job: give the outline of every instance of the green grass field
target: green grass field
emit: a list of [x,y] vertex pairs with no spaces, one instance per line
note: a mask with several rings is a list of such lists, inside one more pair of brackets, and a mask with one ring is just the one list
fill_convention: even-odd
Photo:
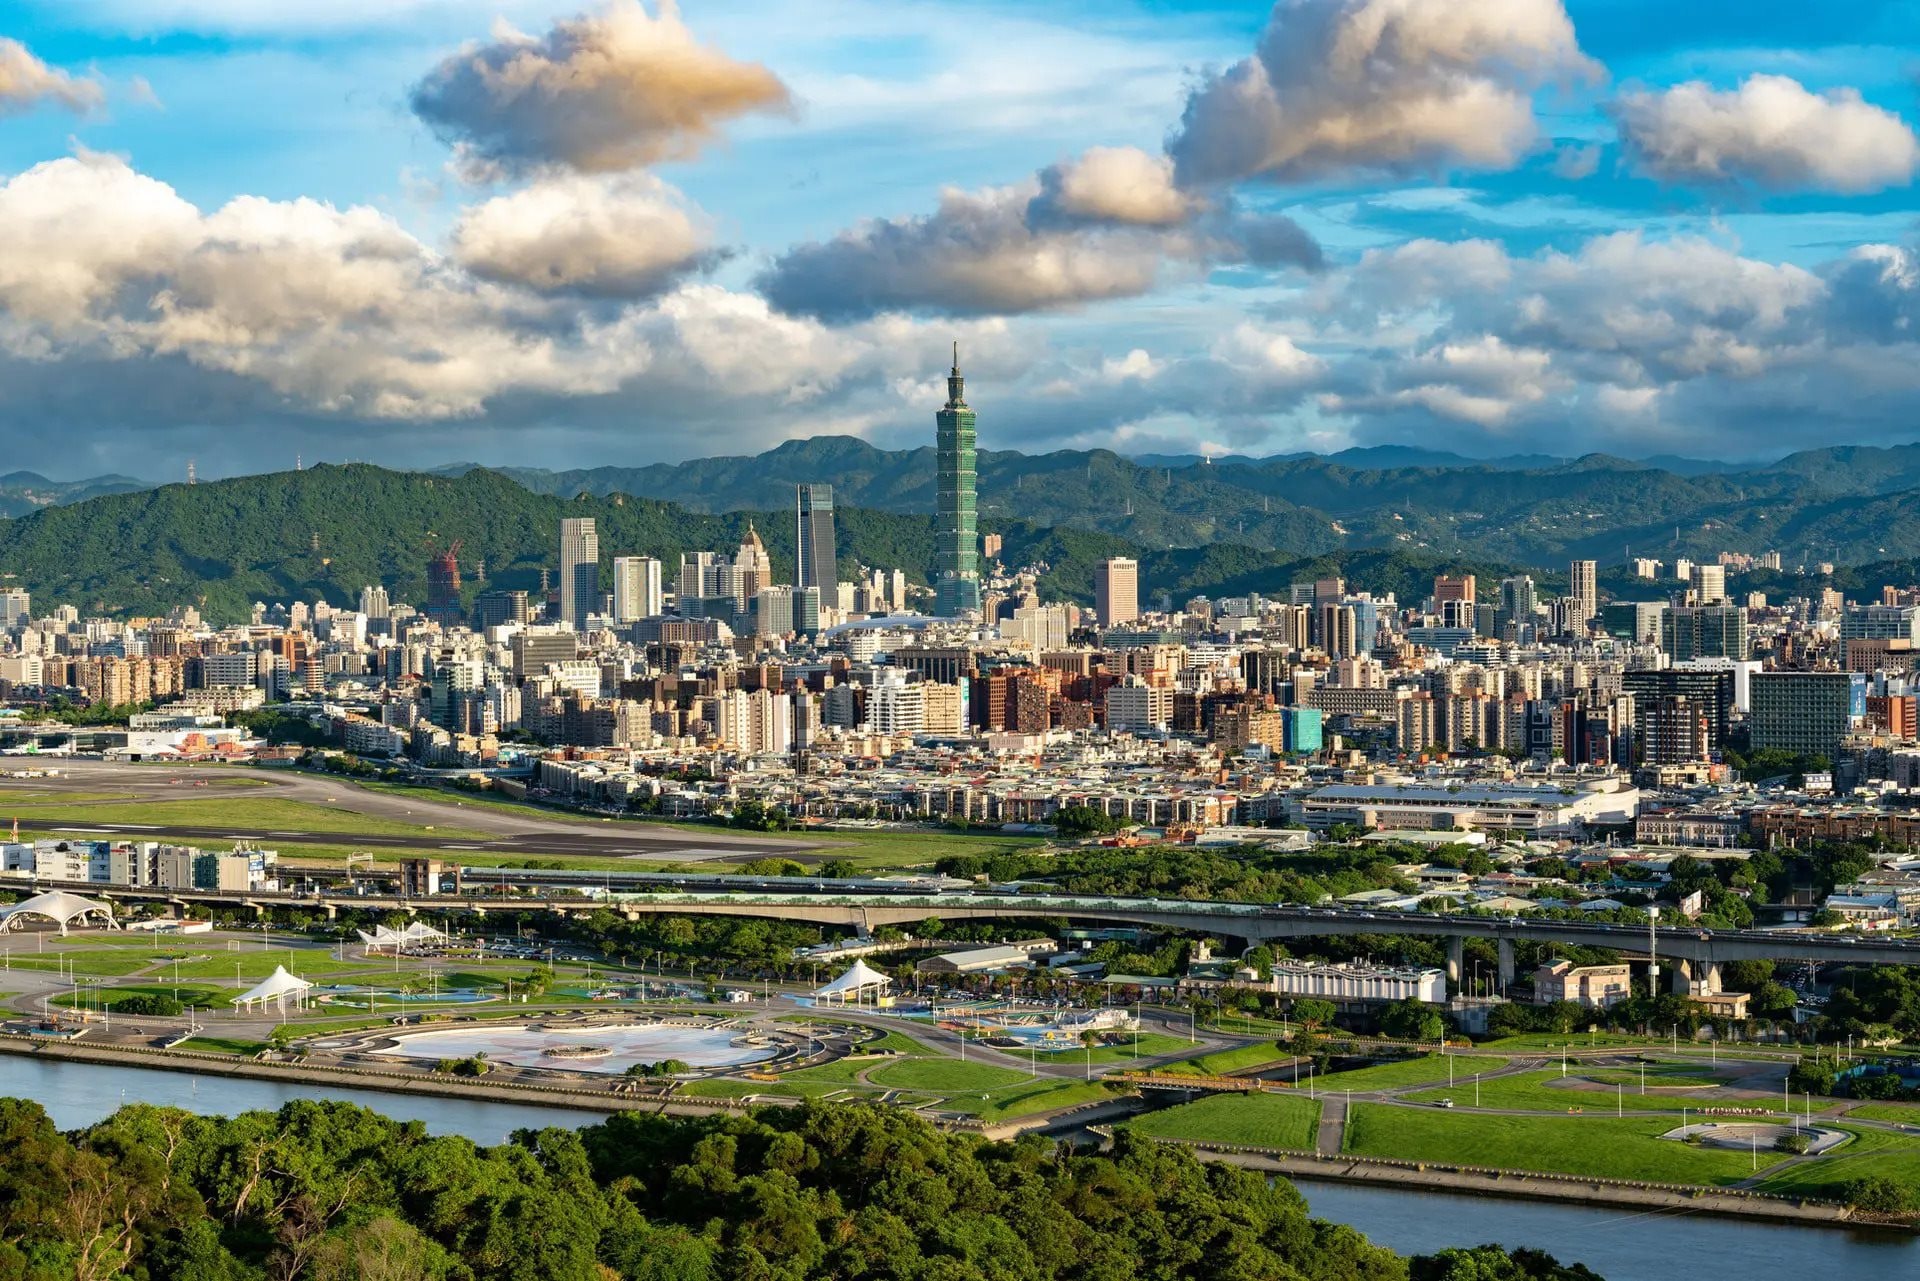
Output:
[[1263,1042],[1234,1048],[1162,1065],[1156,1071],[1187,1075],[1218,1076],[1241,1072],[1282,1061],[1287,1057],[1272,1044]]
[[[23,829],[45,830],[55,826],[76,825],[111,829],[128,825],[224,828],[265,833],[271,831],[409,836],[428,834],[428,825],[364,815],[343,807],[263,797],[210,796],[203,799],[76,805],[61,803],[14,806]],[[489,834],[455,827],[433,826],[431,831],[434,838],[487,839]]]
[[1374,1090],[1395,1089],[1431,1083],[1445,1083],[1448,1079],[1450,1058],[1454,1081],[1470,1081],[1475,1073],[1486,1074],[1504,1069],[1510,1060],[1493,1056],[1435,1054],[1410,1059],[1376,1064],[1363,1068],[1331,1073],[1314,1078],[1315,1090]]
[[[1578,1176],[1717,1186],[1736,1184],[1754,1174],[1754,1156],[1741,1152],[1698,1147],[1656,1137],[1674,1128],[1669,1118],[1617,1118],[1594,1116],[1505,1116],[1410,1108],[1388,1104],[1356,1103],[1345,1127],[1345,1151],[1354,1154],[1442,1164],[1562,1173]],[[1761,1171],[1785,1158],[1764,1148],[1756,1157]]]
[[157,963],[155,956],[130,949],[104,949],[38,953],[30,951],[22,953],[7,952],[0,960],[0,970],[13,969],[52,972],[64,969],[83,976],[106,977],[121,977],[133,974]]
[[1820,1157],[1798,1163],[1769,1176],[1759,1186],[1759,1190],[1780,1195],[1822,1198],[1834,1196],[1843,1185],[1855,1179],[1878,1176],[1890,1178],[1908,1187],[1920,1186],[1920,1140],[1866,1127],[1839,1126],[1854,1136],[1849,1142]]
[[[1703,1106],[1774,1107],[1778,1099],[1733,1097],[1692,1090],[1637,1093],[1637,1080],[1596,1088],[1579,1088],[1584,1078],[1573,1069],[1563,1084],[1558,1068],[1481,1080],[1478,1106],[1483,1108],[1521,1110],[1554,1113],[1578,1108],[1587,1113],[1612,1113],[1623,1106],[1626,1111],[1697,1111]],[[1449,1097],[1460,1107],[1475,1106],[1474,1086],[1469,1076],[1456,1075],[1456,1086],[1417,1092],[1404,1096],[1414,1102],[1436,1102]]]
[[96,1008],[103,1003],[110,1004],[124,997],[147,996],[178,999],[184,1003],[202,1008],[226,1009],[233,991],[197,984],[144,983],[94,987],[76,1000],[72,992],[53,997],[53,1004],[71,1008]]
[[[1130,1035],[1119,1044],[1108,1044],[1092,1049],[1090,1057],[1093,1065],[1126,1065],[1138,1059],[1142,1060],[1190,1048],[1190,1043],[1184,1038],[1148,1032]],[[1086,1063],[1090,1054],[1084,1049],[1055,1051],[1051,1056],[1044,1052],[1040,1056],[1042,1061]]]
[[1152,1137],[1312,1151],[1321,1110],[1320,1103],[1295,1094],[1273,1093],[1244,1095],[1218,1094],[1192,1102],[1153,1112],[1128,1123],[1134,1130]]
[[1111,1091],[1101,1083],[1041,1078],[1037,1080],[1027,1079],[989,1091],[984,1098],[973,1094],[942,1098],[938,1106],[942,1110],[973,1116],[984,1121],[1006,1120],[1035,1113],[1071,1107],[1111,1097]]
[[1852,1118],[1883,1121],[1920,1126],[1920,1104],[1909,1104],[1878,1102],[1870,1102],[1851,1107],[1845,1115]]
[[877,1068],[868,1074],[868,1080],[876,1085],[941,1093],[983,1093],[1029,1081],[1029,1074],[1018,1070],[954,1058],[900,1060]]

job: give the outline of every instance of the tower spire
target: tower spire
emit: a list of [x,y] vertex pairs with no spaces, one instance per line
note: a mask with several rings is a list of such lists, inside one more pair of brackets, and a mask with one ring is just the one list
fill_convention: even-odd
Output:
[[964,379],[958,367],[957,340],[953,344],[953,364],[947,381],[949,393],[948,408],[964,407]]

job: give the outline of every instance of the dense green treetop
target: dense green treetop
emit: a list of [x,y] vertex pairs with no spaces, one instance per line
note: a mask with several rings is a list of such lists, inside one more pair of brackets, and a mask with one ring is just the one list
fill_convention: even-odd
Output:
[[[134,1104],[87,1130],[61,1135],[36,1103],[0,1099],[0,1276],[29,1281],[128,1277],[231,1281],[289,1277],[399,1281],[805,1281],[814,1277],[851,1281],[1408,1281],[1408,1263],[1346,1227],[1313,1220],[1291,1185],[1122,1134],[1110,1155],[1074,1154],[1037,1138],[999,1144],[943,1132],[902,1111],[871,1105],[824,1105],[686,1120],[628,1111],[590,1128],[521,1130],[502,1146],[485,1149],[347,1104],[303,1100],[225,1120]],[[1588,1274],[1502,1266],[1503,1251],[1471,1251],[1476,1271],[1418,1261],[1421,1278],[1568,1281]]]

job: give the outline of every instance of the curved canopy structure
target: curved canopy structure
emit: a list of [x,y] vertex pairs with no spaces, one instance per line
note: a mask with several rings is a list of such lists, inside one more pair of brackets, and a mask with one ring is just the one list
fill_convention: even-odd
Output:
[[290,998],[296,1008],[304,1006],[313,984],[293,975],[282,966],[276,966],[273,973],[250,990],[230,1000],[241,1011],[257,1010],[274,1001],[282,1011],[286,1009]]
[[107,929],[118,929],[111,905],[65,891],[48,891],[0,909],[0,933],[13,928],[24,918],[37,918],[53,921],[63,935],[67,933],[68,926],[76,922],[83,924],[92,916]]
[[356,931],[367,952],[385,949],[403,951],[430,944],[444,943],[449,938],[445,932],[420,921],[412,921],[402,930],[395,930],[383,925],[377,925],[371,933],[363,930]]
[[880,996],[885,994],[892,982],[889,978],[868,966],[863,959],[858,959],[843,975],[812,993],[816,1001],[846,1003],[850,1000],[857,1004],[864,995]]

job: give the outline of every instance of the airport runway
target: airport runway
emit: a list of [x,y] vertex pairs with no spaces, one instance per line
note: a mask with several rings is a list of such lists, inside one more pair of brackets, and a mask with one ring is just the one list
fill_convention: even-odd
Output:
[[[691,832],[652,826],[641,820],[584,821],[545,816],[536,809],[510,811],[491,805],[470,805],[437,794],[372,792],[342,778],[263,768],[112,763],[73,758],[5,758],[0,767],[18,769],[58,768],[60,777],[0,778],[0,804],[9,792],[24,792],[52,804],[58,792],[111,793],[129,800],[72,801],[62,822],[29,824],[77,836],[125,835],[133,838],[196,841],[252,840],[263,845],[302,843],[341,846],[576,857],[634,858],[681,862],[744,861],[773,854],[816,863],[831,842],[757,837],[723,830]],[[431,832],[385,834],[245,828],[216,823],[201,825],[141,825],[110,820],[114,805],[211,800],[293,800],[389,821],[482,834],[459,837]],[[97,827],[71,815],[96,804],[103,809],[102,821]]]

